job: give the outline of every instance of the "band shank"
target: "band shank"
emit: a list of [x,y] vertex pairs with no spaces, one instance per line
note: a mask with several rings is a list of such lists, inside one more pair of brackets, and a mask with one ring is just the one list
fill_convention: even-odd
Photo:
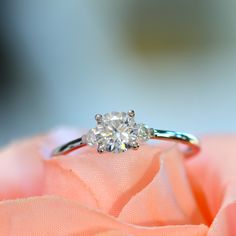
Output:
[[174,131],[164,130],[153,129],[151,139],[161,140],[168,141],[172,141],[183,144],[188,147],[184,150],[184,153],[185,157],[190,157],[197,154],[200,150],[200,144],[198,139],[194,136],[190,134],[186,133],[178,132]]
[[[165,130],[151,129],[151,139],[168,141],[172,141],[183,144],[188,147],[184,150],[184,153],[185,157],[190,157],[197,154],[200,150],[200,146],[199,141],[196,137],[190,134],[179,132]],[[75,150],[85,146],[87,144],[85,140],[84,136],[83,136],[79,138],[71,141],[57,148],[52,152],[52,156],[63,155],[65,155]]]

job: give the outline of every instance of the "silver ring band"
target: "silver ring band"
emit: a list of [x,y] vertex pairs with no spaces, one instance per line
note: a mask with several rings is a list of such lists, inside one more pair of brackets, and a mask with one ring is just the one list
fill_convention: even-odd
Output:
[[[200,150],[200,146],[199,141],[196,137],[190,134],[179,132],[165,130],[151,129],[150,135],[150,139],[158,140],[171,141],[172,141],[183,144],[187,146],[187,149],[184,150],[184,153],[185,157],[190,157],[197,154]],[[86,136],[85,134],[84,136],[83,136],[79,138],[62,145],[57,148],[52,152],[52,156],[65,155],[71,152],[87,145]]]

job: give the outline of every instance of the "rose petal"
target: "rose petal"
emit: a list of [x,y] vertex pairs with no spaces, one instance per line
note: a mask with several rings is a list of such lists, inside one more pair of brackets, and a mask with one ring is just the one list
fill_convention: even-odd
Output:
[[119,216],[120,219],[124,221],[140,225],[146,225],[153,226],[158,225],[189,224],[190,222],[196,224],[203,222],[203,220],[200,213],[196,207],[196,203],[190,188],[185,171],[182,159],[182,154],[175,148],[165,152],[161,156],[161,166],[159,172],[149,184],[140,192],[135,195],[127,204],[123,209]]
[[31,140],[27,140],[21,141],[17,143],[12,144],[5,148],[0,151],[0,199],[10,199],[40,194],[41,190],[41,184],[43,177],[44,172],[43,167],[43,160],[38,148],[42,142],[43,137],[37,138]]
[[81,235],[88,236],[104,232],[111,230],[138,236],[167,236],[206,236],[207,231],[207,227],[203,225],[194,226],[194,225],[173,226],[157,227],[142,227],[123,223],[112,217],[106,215],[98,211],[95,211],[80,205],[73,201],[64,200],[60,198],[50,197],[35,197],[35,198],[7,201],[0,203],[0,235],[12,235],[16,236],[27,235],[43,235],[47,236],[62,235]]
[[157,158],[153,159],[154,156],[159,156],[161,150],[153,146],[145,145],[136,152],[126,152],[118,155],[106,153],[102,155],[102,156],[95,151],[81,154],[78,156],[62,157],[52,161],[57,163],[62,167],[73,172],[84,183],[95,198],[96,199],[100,209],[112,215],[117,216],[124,205],[128,202],[131,197],[145,187],[153,178],[156,174],[159,168],[159,159]]
[[236,234],[235,215],[236,217],[236,202],[229,204],[228,206],[219,211],[219,212],[215,218],[209,230],[208,236],[223,236],[221,235],[228,236],[235,236]]
[[90,190],[88,186],[71,170],[66,169],[59,165],[57,161],[51,161],[45,163],[44,168],[44,182],[43,180],[41,195],[52,195],[61,196],[68,199],[75,200],[79,201],[80,203],[90,207],[98,208],[98,203],[96,198]]
[[[24,197],[29,196],[41,195],[45,191],[44,180],[45,175],[48,176],[45,172],[45,165],[43,160],[50,159],[50,155],[53,149],[60,144],[76,137],[76,134],[79,135],[79,132],[69,129],[59,129],[47,135],[43,135],[37,136],[33,138],[22,140],[14,143],[1,150],[0,151],[0,199],[11,199]],[[66,173],[65,176],[69,176]]]
[[[236,140],[236,135],[214,135],[202,139],[202,150],[201,154],[189,161],[187,166],[188,172],[199,207],[203,213],[209,225],[212,223],[209,235],[223,235],[225,236],[234,235],[229,232],[235,232],[235,213],[235,203],[232,207],[232,203],[236,202],[236,187],[235,162],[236,150],[235,146]],[[234,212],[234,215],[231,213]]]
[[112,231],[114,230],[110,231],[111,230],[101,233],[96,234],[95,236],[135,236],[132,234],[133,235],[126,233],[124,233],[120,231]]

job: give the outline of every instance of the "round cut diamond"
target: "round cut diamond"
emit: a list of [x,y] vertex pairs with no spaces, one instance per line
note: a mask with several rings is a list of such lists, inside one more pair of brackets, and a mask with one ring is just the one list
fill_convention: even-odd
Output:
[[105,151],[118,153],[123,152],[131,148],[137,148],[139,141],[145,141],[149,139],[149,129],[143,124],[136,124],[133,116],[131,116],[127,113],[123,112],[112,112],[104,115],[98,123],[96,127],[92,129],[90,129],[87,135],[87,143],[90,145],[98,145],[98,151],[101,152]]

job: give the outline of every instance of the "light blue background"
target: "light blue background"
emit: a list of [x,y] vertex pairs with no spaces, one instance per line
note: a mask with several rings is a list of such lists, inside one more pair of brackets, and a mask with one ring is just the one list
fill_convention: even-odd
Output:
[[206,21],[209,25],[207,30],[212,30],[214,36],[206,46],[184,51],[165,51],[149,56],[139,55],[131,48],[127,33],[125,16],[129,15],[129,10],[136,7],[136,1],[112,1],[100,0],[95,3],[91,0],[87,1],[64,0],[32,1],[23,1],[17,2],[12,1],[7,8],[4,22],[7,27],[6,34],[14,47],[24,49],[16,56],[20,64],[23,60],[25,77],[12,86],[0,104],[1,108],[0,121],[0,145],[5,144],[17,138],[48,130],[59,126],[90,127],[94,125],[94,114],[112,111],[126,111],[131,108],[136,110],[137,120],[146,122],[151,127],[191,132],[199,134],[217,132],[229,132],[236,131],[236,80],[235,1],[212,1],[213,8],[207,9]]

